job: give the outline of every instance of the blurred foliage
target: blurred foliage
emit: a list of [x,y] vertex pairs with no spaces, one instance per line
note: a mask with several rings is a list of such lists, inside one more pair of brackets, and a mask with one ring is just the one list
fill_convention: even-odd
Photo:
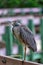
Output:
[[12,8],[15,7],[13,8],[20,7],[22,8],[23,7],[40,7],[38,6],[43,7],[43,0],[0,0],[0,8],[10,8],[8,7]]

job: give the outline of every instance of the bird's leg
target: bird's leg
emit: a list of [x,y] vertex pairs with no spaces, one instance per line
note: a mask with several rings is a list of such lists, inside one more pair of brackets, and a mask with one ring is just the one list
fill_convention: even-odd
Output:
[[23,65],[24,61],[26,58],[26,45],[24,45],[24,58],[22,62],[22,65]]
[[24,61],[26,58],[26,46],[25,44],[24,53]]

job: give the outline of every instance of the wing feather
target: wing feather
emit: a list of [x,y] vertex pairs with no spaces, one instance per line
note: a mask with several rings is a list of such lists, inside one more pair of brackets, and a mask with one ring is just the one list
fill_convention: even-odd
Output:
[[35,40],[33,34],[30,30],[31,29],[29,29],[25,26],[21,26],[20,31],[20,36],[25,44],[31,49],[34,51],[38,50],[37,49]]

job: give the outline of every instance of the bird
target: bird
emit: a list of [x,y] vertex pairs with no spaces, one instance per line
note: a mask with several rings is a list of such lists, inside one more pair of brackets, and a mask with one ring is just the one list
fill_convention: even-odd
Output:
[[13,35],[17,38],[15,39],[19,39],[17,40],[22,44],[23,43],[25,47],[25,51],[24,58],[25,61],[26,53],[26,46],[32,50],[34,52],[38,51],[37,50],[36,42],[34,38],[33,32],[28,28],[30,27],[26,27],[28,26],[22,24],[22,23],[16,21],[11,25],[13,26],[12,29]]

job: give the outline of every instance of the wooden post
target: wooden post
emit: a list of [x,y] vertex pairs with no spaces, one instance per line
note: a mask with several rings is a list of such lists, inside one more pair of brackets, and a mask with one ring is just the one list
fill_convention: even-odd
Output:
[[11,26],[6,26],[6,31],[5,29],[6,37],[6,55],[11,55],[12,53],[12,46],[13,42],[12,41],[12,37]]
[[18,43],[19,52],[17,53],[19,54],[21,59],[23,59],[24,56],[22,55],[24,54],[23,49],[23,45],[20,43]]
[[41,61],[43,64],[43,18],[41,16],[40,23],[40,27],[41,39],[41,46],[42,50],[41,57]]
[[[32,19],[29,19],[28,24],[28,26],[33,33],[35,33],[35,31],[33,21]],[[30,50],[30,59],[32,62],[32,58],[33,54],[32,50]]]

